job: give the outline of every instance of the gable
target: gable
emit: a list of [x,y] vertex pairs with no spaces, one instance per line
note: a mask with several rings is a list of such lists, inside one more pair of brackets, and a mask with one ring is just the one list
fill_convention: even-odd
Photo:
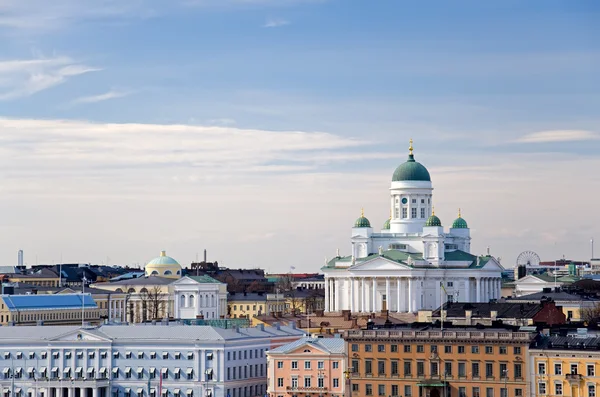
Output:
[[288,351],[287,354],[303,354],[308,355],[315,354],[320,354],[327,353],[327,351],[322,349],[317,346],[313,344],[306,343],[301,346],[295,349]]
[[187,276],[185,276],[173,282],[172,285],[195,285],[199,284],[198,282],[192,279]]
[[481,268],[487,270],[504,271],[505,270],[501,264],[497,262],[497,260],[495,258],[491,257],[485,264],[485,265]]
[[101,337],[85,330],[78,329],[74,331],[70,331],[50,340],[55,341],[93,341],[106,342],[110,342],[110,339]]
[[349,268],[349,270],[356,271],[387,271],[408,270],[412,268],[407,265],[403,264],[378,256],[378,257],[363,262],[357,263]]
[[518,285],[521,284],[538,284],[542,285],[543,284],[547,284],[548,282],[541,279],[532,275],[529,275],[513,282]]

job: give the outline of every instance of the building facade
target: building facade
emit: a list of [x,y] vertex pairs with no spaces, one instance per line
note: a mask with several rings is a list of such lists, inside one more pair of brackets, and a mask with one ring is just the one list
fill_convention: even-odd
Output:
[[422,309],[434,309],[447,300],[485,302],[500,297],[502,267],[497,260],[489,255],[477,256],[470,253],[471,242],[470,229],[460,212],[449,229],[445,231],[439,218],[435,215],[433,205],[433,188],[429,172],[424,166],[415,161],[411,142],[408,160],[397,168],[392,177],[390,192],[390,216],[379,232],[374,232],[370,222],[362,212],[351,231],[351,255],[342,256],[338,253],[333,259],[327,261],[322,270],[325,275],[325,311],[349,310],[364,313],[386,310],[397,312],[415,312]]
[[65,327],[0,327],[0,386],[5,396],[16,397],[244,397],[263,396],[266,391],[267,379],[266,351],[302,337],[302,331],[288,327],[225,329],[206,326],[162,325],[141,326],[107,325],[95,328]]
[[102,321],[101,312],[91,295],[87,294],[46,294],[42,295],[0,295],[0,325],[4,326],[11,325],[34,325],[38,324],[57,325],[70,325],[81,324],[82,321],[97,324]]
[[350,330],[345,332],[352,396],[457,397],[518,397],[527,396],[528,348],[535,335],[528,332],[515,332],[504,329],[453,328],[441,330],[430,326],[426,326],[418,329],[404,328],[369,330]]
[[174,303],[174,317],[180,319],[195,319],[201,317],[207,319],[215,319],[224,318],[227,314],[227,285],[206,275],[202,276],[186,276],[174,282],[170,285],[172,291]]
[[272,350],[267,353],[268,365],[268,387],[267,392],[270,397],[294,396],[301,394],[305,396],[322,396],[341,397],[345,395],[345,372],[346,365],[345,342],[340,338],[319,338],[305,337],[289,344],[284,345]]

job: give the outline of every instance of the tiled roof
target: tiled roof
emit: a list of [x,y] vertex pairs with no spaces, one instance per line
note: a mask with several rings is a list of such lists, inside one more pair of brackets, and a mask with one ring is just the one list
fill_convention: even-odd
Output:
[[581,295],[573,294],[563,291],[556,292],[552,291],[553,292],[538,292],[509,299],[512,301],[516,302],[531,301],[539,301],[543,298],[550,298],[556,302],[563,301],[571,301],[575,302],[584,301],[600,301],[600,299]]
[[287,353],[305,345],[310,346],[314,346],[320,349],[330,353],[337,354],[341,354],[345,352],[345,343],[344,339],[340,338],[321,338],[305,337],[298,340],[285,345],[279,347],[270,351],[270,353]]
[[202,283],[207,283],[212,284],[216,283],[217,284],[221,284],[221,282],[207,275],[196,276],[192,276],[188,275],[189,278],[192,279],[197,282]]
[[102,288],[103,285],[119,285],[126,286],[149,285],[167,285],[177,280],[175,279],[156,276],[144,276],[140,277],[128,279],[124,279],[117,281],[103,283],[99,283],[95,284],[95,288]]
[[[444,304],[444,315],[448,318],[460,318],[465,317],[465,312],[468,310],[472,311],[472,318],[491,318],[491,311],[497,311],[497,319],[506,318],[532,318],[542,309],[542,305],[538,303],[526,303],[520,304],[503,302],[489,303],[448,303]],[[439,308],[432,313],[433,317],[440,317],[440,310]]]
[[66,309],[81,308],[82,306],[89,308],[95,308],[98,306],[90,294],[45,294],[43,295],[2,295],[2,298],[10,311],[23,310],[48,309]]
[[546,349],[567,350],[571,351],[580,350],[600,350],[600,337],[581,337],[558,336],[542,337],[537,346],[530,348],[533,349]]

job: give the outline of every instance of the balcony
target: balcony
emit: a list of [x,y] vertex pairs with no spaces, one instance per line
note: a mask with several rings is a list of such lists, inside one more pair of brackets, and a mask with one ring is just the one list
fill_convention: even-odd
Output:
[[288,386],[287,385],[286,390],[291,391],[298,393],[325,393],[329,392],[327,387],[296,387]]
[[578,382],[582,381],[583,377],[581,374],[566,374],[566,380],[572,382]]

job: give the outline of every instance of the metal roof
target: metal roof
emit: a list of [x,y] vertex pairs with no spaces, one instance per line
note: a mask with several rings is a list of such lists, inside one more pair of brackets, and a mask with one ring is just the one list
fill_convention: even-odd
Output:
[[10,311],[44,309],[65,309],[82,308],[82,306],[86,308],[97,308],[96,303],[90,294],[46,294],[42,295],[2,295],[2,298]]
[[272,353],[288,353],[303,346],[314,346],[319,349],[331,353],[337,354],[341,354],[345,352],[345,343],[344,339],[340,338],[320,338],[306,337],[290,343],[279,347],[270,351]]

